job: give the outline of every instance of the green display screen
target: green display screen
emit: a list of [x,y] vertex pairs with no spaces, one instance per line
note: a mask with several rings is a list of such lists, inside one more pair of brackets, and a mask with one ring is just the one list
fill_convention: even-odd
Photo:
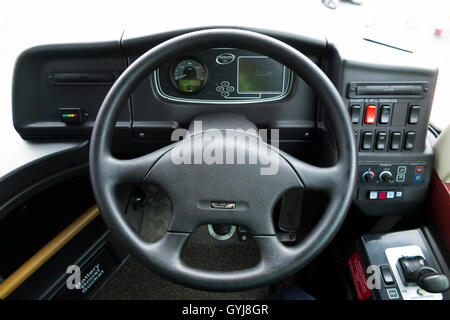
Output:
[[285,70],[284,66],[274,60],[267,57],[239,57],[238,62],[238,93],[282,93],[284,88],[284,78]]
[[189,92],[196,91],[197,88],[202,86],[202,81],[194,79],[181,79],[183,80],[178,80],[178,84],[181,90],[185,92]]

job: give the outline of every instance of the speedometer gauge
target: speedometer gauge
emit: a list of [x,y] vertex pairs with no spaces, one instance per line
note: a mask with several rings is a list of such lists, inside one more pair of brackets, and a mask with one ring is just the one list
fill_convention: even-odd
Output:
[[172,82],[177,89],[182,92],[187,93],[194,93],[199,91],[205,86],[207,79],[207,72],[205,67],[198,61],[190,58],[187,58],[180,61],[171,68],[171,78]]

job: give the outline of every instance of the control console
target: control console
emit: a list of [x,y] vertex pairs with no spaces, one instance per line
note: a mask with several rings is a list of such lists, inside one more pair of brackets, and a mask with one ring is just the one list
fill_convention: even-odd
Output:
[[431,177],[432,168],[431,164],[432,154],[429,150],[428,155],[422,156],[424,161],[408,161],[409,157],[405,157],[404,161],[381,162],[377,161],[360,161],[358,167],[358,175],[357,190],[354,201],[356,205],[365,213],[371,215],[402,215],[416,212],[420,207],[418,204],[425,199],[426,193]]
[[347,62],[343,72],[343,83],[342,92],[354,130],[356,148],[358,152],[358,172],[357,191],[354,197],[354,203],[364,213],[370,215],[404,215],[417,212],[424,201],[430,181],[433,161],[433,151],[427,140],[428,124],[437,72],[432,69],[425,69],[386,67]]

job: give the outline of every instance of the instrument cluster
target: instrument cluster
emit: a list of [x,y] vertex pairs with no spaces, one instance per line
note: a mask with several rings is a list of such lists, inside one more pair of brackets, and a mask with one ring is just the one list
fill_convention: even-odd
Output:
[[277,100],[286,96],[289,91],[292,80],[292,73],[287,67],[268,57],[249,51],[230,48],[223,49],[212,49],[185,55],[172,62],[159,68],[154,74],[153,80],[159,95],[166,99],[183,102],[204,103],[251,103]]

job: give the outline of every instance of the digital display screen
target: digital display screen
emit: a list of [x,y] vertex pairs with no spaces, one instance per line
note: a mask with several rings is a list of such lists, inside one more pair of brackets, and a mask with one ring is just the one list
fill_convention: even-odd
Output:
[[238,58],[238,93],[282,93],[284,89],[284,77],[285,67],[276,61],[267,57],[260,56],[246,57],[242,56]]

